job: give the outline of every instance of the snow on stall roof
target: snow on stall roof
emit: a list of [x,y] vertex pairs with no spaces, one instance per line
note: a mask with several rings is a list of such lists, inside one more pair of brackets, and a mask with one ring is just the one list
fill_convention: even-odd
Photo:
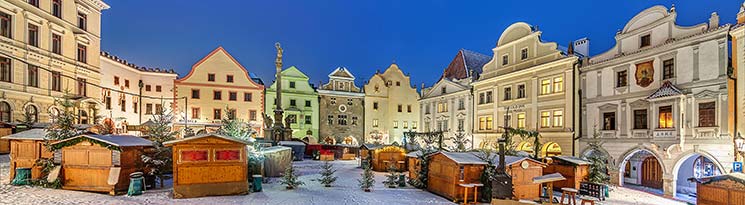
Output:
[[[447,152],[443,151],[442,154],[447,157],[459,164],[479,164],[486,165],[487,163],[480,159],[478,156],[481,153],[477,152]],[[532,159],[528,157],[524,157],[512,156],[507,155],[505,158],[505,164],[508,166],[524,160],[529,160],[542,164],[544,163]],[[495,157],[494,161],[492,163],[495,165],[499,164],[499,157]]]
[[535,184],[542,183],[550,182],[561,181],[566,180],[566,178],[559,173],[554,173],[550,174],[536,177],[533,178],[533,183],[537,183]]
[[700,178],[696,179],[697,178],[691,178],[694,180],[699,183],[704,184],[708,184],[714,182],[725,180],[731,180],[741,184],[745,184],[745,175],[744,173],[740,173],[734,172],[736,173],[728,173],[726,174],[709,177]]
[[32,129],[5,136],[1,138],[3,139],[18,140],[43,140],[46,134],[46,130],[44,129]]
[[153,142],[149,140],[140,137],[129,135],[95,135],[91,134],[89,135],[81,135],[54,143],[52,144],[57,144],[79,138],[83,137],[106,143],[112,145],[119,147],[147,146],[152,146]]
[[572,156],[553,156],[552,159],[557,159],[566,162],[576,165],[587,165],[591,164],[590,162],[580,158]]
[[266,154],[269,153],[277,152],[285,150],[291,150],[291,148],[290,147],[282,146],[271,146],[273,147],[269,147],[263,148],[258,152]]
[[196,136],[173,140],[162,143],[165,145],[169,145],[177,143],[199,139],[209,137],[214,137],[222,139],[239,143],[247,145],[249,144],[249,142],[235,138],[231,137],[229,137],[217,134],[204,134]]
[[278,144],[281,145],[290,145],[301,146],[305,146],[307,145],[303,142],[295,141],[279,141]]
[[418,157],[422,155],[422,152],[418,150],[416,151],[410,152],[405,155],[407,157]]

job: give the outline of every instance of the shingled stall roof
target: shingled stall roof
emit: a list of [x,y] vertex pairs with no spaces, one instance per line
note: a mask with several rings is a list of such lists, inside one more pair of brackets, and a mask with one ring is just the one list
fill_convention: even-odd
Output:
[[[470,77],[474,80],[478,79],[478,77],[482,72],[483,66],[491,60],[491,57],[483,54],[468,50],[464,49],[460,49],[454,58],[448,66],[444,71],[441,78],[456,79],[462,79]],[[471,75],[471,71],[473,71],[473,75]]]
[[654,99],[672,96],[682,95],[683,93],[681,90],[676,87],[669,81],[665,81],[660,88],[659,88],[653,93],[646,98],[649,99]]
[[724,180],[731,180],[741,184],[745,185],[745,174],[743,173],[727,173],[729,174],[725,174],[716,176],[700,178],[692,178],[690,179],[702,184],[707,184]]
[[[459,164],[472,164],[487,165],[488,163],[482,160],[477,156],[482,153],[476,152],[445,152],[441,152],[443,155]],[[529,160],[534,161],[540,164],[544,164],[544,163],[534,160],[528,157],[505,156],[505,165],[509,166],[515,163],[525,160]],[[492,163],[495,165],[499,164],[499,157],[496,157]]]
[[250,143],[247,141],[241,140],[236,138],[215,134],[203,134],[197,136],[189,137],[181,139],[173,140],[163,143],[165,145],[169,145],[182,142],[199,139],[209,137],[214,137],[218,138],[243,144],[247,145]]
[[588,165],[592,164],[590,162],[580,158],[572,156],[553,156],[552,159],[557,160],[575,165]]
[[554,173],[550,174],[536,177],[533,178],[533,183],[543,183],[561,181],[566,180],[566,178],[559,173]]
[[31,129],[6,136],[2,137],[2,139],[15,140],[44,140],[44,138],[46,134],[46,130],[44,129]]
[[153,142],[149,140],[140,137],[129,135],[104,135],[84,134],[71,138],[63,140],[56,142],[50,145],[57,149],[75,144],[77,143],[69,143],[69,140],[73,142],[85,139],[91,140],[102,143],[107,144],[114,147],[129,147],[148,146],[152,146]]

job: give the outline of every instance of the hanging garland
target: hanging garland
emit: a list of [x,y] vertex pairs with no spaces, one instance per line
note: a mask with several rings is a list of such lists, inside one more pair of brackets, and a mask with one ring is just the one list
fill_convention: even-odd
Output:
[[121,149],[117,146],[112,145],[107,143],[96,140],[86,137],[78,137],[67,141],[61,142],[51,145],[52,150],[57,150],[70,146],[75,145],[81,142],[86,141],[114,151],[121,151]]

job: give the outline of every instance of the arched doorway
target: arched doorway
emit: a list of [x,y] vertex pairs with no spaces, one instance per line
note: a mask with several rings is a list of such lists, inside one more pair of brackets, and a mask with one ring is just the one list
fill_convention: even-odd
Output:
[[79,110],[79,124],[89,124],[88,113],[84,110]]
[[5,122],[11,122],[11,109],[10,105],[6,102],[0,102],[0,121]]
[[620,179],[618,183],[622,186],[637,189],[639,189],[658,194],[663,194],[663,179],[662,179],[664,171],[662,164],[658,158],[654,154],[647,150],[643,149],[637,149],[626,156],[620,165],[619,174]]
[[675,183],[673,196],[678,199],[695,203],[697,195],[696,183],[689,180],[691,178],[700,178],[714,176],[722,174],[720,165],[716,160],[698,153],[693,153],[685,157],[682,157],[676,165],[673,171]]
[[30,104],[26,106],[25,111],[26,116],[27,114],[28,119],[25,119],[31,122],[38,122],[38,110],[36,106],[31,104]]

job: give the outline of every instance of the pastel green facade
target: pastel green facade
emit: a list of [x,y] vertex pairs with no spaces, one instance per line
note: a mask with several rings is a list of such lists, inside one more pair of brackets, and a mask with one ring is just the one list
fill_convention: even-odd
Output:
[[[319,129],[319,97],[318,93],[309,82],[309,77],[293,65],[281,72],[282,86],[282,101],[281,103],[285,118],[294,115],[296,120],[290,124],[293,131],[293,138],[303,139],[310,133],[309,142],[317,142]],[[266,89],[266,95],[265,112],[268,116],[273,118],[274,112],[276,108],[275,104],[276,96],[276,81],[271,86]]]

